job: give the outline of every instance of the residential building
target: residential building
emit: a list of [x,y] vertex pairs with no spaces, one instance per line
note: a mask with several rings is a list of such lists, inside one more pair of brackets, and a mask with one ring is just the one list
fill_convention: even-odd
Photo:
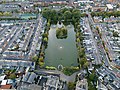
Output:
[[76,89],[74,90],[88,90],[88,86],[87,79],[82,79],[84,80],[77,81],[76,85]]

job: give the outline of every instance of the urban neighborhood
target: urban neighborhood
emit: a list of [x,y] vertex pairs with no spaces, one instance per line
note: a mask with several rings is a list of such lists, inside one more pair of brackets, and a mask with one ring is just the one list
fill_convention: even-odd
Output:
[[120,0],[0,0],[0,90],[120,90]]

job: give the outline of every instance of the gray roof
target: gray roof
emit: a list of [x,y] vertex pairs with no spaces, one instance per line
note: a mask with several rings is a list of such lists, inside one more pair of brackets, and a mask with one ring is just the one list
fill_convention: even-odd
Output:
[[33,83],[35,78],[36,78],[36,74],[32,72],[30,76],[29,77],[27,82],[29,83]]

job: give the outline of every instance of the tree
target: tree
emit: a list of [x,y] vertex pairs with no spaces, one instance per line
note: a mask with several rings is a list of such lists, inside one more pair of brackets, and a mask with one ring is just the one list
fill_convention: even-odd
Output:
[[5,73],[7,75],[11,74],[10,73],[10,70],[6,70]]
[[74,90],[75,86],[75,83],[73,82],[68,82],[68,90]]
[[105,51],[108,53],[109,50],[107,50],[109,49],[105,47]]
[[79,46],[77,48],[80,52],[80,46]]
[[44,56],[44,53],[42,52],[41,51],[40,56]]
[[49,34],[45,33],[41,36],[43,36],[43,38],[48,37],[48,35]]
[[43,60],[45,59],[42,57],[40,57],[39,60],[39,62],[45,62]]
[[62,28],[57,28],[56,33],[56,37],[62,39],[62,38],[66,38],[67,36],[67,31],[66,27],[63,26]]
[[85,58],[81,58],[79,62],[82,67],[83,67],[86,62],[86,59]]
[[80,39],[78,37],[77,40],[78,44],[80,41]]
[[85,13],[80,14],[81,17],[84,17],[89,16]]
[[103,18],[113,16],[117,17],[120,16],[120,11],[111,11],[113,12],[109,11],[111,12],[93,12],[90,14],[94,17],[95,16],[102,16]]
[[80,25],[79,26],[78,24],[77,29],[80,30]]
[[0,12],[0,16],[3,16],[3,14],[4,13]]
[[4,0],[3,2],[5,5],[6,1],[6,0]]
[[98,78],[93,70],[92,74],[89,75],[90,82],[91,80],[95,86],[96,84],[96,83],[98,79]]
[[105,43],[106,42],[102,41],[103,46],[105,49]]
[[89,64],[87,61],[87,60],[84,53],[81,52],[80,54],[82,54],[78,57],[80,57],[79,61],[80,67],[85,68],[87,68]]
[[49,29],[50,25],[50,18],[47,23],[47,26]]
[[56,10],[52,10],[48,8],[44,8],[42,11],[42,16],[48,20],[50,20],[50,23],[55,23],[53,24],[57,23],[58,17],[57,11]]
[[[76,20],[78,19],[73,19],[73,24],[76,30],[77,28],[79,24],[80,23]],[[74,18],[74,17],[73,16],[73,18]]]
[[99,33],[100,38],[102,38],[102,33]]
[[15,9],[14,11],[15,13],[19,13],[19,10]]
[[29,17],[29,20],[32,20],[33,18],[34,17]]
[[80,11],[77,9],[73,9],[72,14],[72,15],[74,19],[74,21],[79,21],[80,19]]
[[92,81],[94,81],[95,75],[94,73],[93,73],[89,75],[89,79]]
[[15,73],[11,73],[13,74],[10,74],[9,79],[15,79],[16,77]]
[[50,8],[44,8],[42,11],[42,16],[48,20],[52,21],[50,23],[56,24],[58,20],[62,21],[64,18],[64,24],[69,24],[72,20],[73,25],[75,22],[79,22],[80,18],[80,11],[77,9],[69,9],[65,8],[58,11],[49,9]]
[[51,10],[50,15],[50,20],[53,21],[51,22],[56,24],[58,19],[58,17],[57,19],[58,15],[56,11],[57,10]]
[[48,38],[46,37],[43,39],[44,43],[47,43],[48,42]]
[[88,67],[89,63],[87,62],[85,62],[83,67],[86,68]]
[[48,8],[44,8],[42,11],[42,16],[48,20],[50,18],[50,14],[51,10]]
[[10,16],[13,15],[9,12],[4,12],[3,15],[6,16]]
[[99,30],[99,27],[97,25],[96,30]]
[[68,11],[68,9],[67,8],[64,8],[59,11],[62,13],[66,12],[64,11]]
[[85,50],[84,52],[85,49],[80,47],[79,53],[79,57],[82,58],[84,58],[85,54]]
[[38,58],[38,56],[35,56],[32,58],[33,59],[31,60],[36,62]]
[[69,11],[65,11],[63,15],[64,15],[64,20],[66,21],[67,19],[69,22],[72,17],[72,13]]
[[79,37],[80,35],[80,33],[78,31],[76,34],[76,37]]
[[44,62],[39,62],[39,64],[41,68],[44,67],[45,62],[44,64]]
[[119,37],[119,36],[118,32],[114,31],[113,34],[114,37]]

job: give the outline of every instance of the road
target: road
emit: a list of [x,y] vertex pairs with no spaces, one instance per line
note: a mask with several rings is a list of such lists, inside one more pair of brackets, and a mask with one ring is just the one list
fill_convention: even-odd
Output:
[[9,27],[6,27],[5,29],[0,32],[0,38],[7,30],[8,32]]
[[103,49],[102,41],[98,33],[94,32],[94,36],[98,38],[94,41],[99,42],[98,46],[97,44],[99,51],[100,55],[100,59],[104,62],[105,66],[110,66],[108,60],[109,62],[109,59],[104,48]]
[[96,64],[101,64],[100,55],[98,50],[96,41],[95,41],[93,33],[90,27],[90,24],[88,24],[92,21],[88,18],[86,18],[86,25],[91,34],[91,38],[92,36],[91,40],[92,39],[95,50],[95,53],[94,53],[97,59],[95,59]]
[[31,50],[29,51],[29,55],[30,57],[25,57],[29,59],[32,57],[30,56],[34,56],[36,53],[36,48],[39,40],[40,34],[40,33],[42,29],[41,26],[42,28],[42,18],[40,14],[37,20],[38,20],[37,28],[34,36],[34,37],[32,41],[33,43],[31,45]]
[[13,66],[17,66],[30,67],[32,62],[30,61],[18,60],[2,60],[1,58],[0,62],[0,66],[4,65]]
[[103,28],[99,26],[98,26],[102,33],[102,40],[104,40],[105,44],[105,45],[108,49],[109,53],[111,59],[114,60],[115,56],[114,52],[113,52],[112,48],[109,43],[109,40],[107,39],[105,30],[103,30]]
[[[105,55],[106,55],[106,59],[105,60],[106,63],[108,63],[109,67],[112,67],[113,70],[115,73],[120,72],[120,70],[118,70],[116,67],[114,67],[114,63],[110,62],[105,50],[104,49]],[[105,40],[105,42],[110,42],[107,39],[106,35],[105,35],[105,29],[104,29],[98,25],[99,29],[101,29],[102,32],[102,40]],[[115,58],[115,53],[111,49],[113,49],[109,45],[108,43],[106,43],[106,47],[108,47],[108,49],[111,48],[109,52],[111,53],[112,58]],[[104,24],[106,26],[106,24]],[[102,24],[103,25],[103,24]],[[106,40],[107,40],[107,41]]]

